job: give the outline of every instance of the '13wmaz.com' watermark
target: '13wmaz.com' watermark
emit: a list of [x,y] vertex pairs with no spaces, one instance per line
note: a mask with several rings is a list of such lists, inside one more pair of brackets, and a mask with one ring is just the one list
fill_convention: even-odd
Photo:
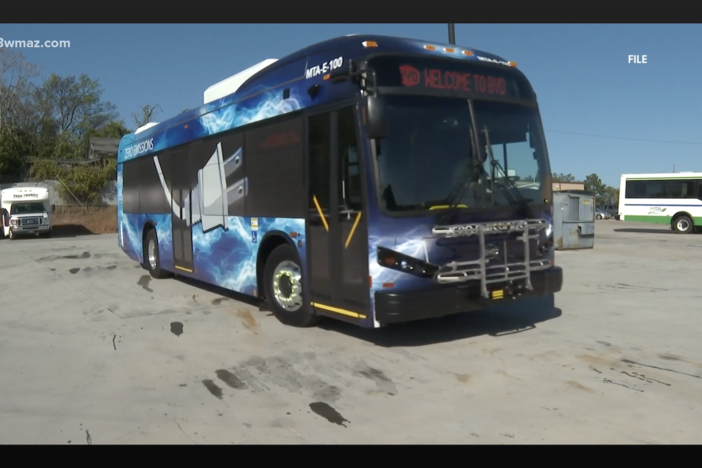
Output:
[[48,40],[44,41],[38,40],[8,40],[0,37],[0,49],[5,48],[70,48],[70,41],[66,40]]

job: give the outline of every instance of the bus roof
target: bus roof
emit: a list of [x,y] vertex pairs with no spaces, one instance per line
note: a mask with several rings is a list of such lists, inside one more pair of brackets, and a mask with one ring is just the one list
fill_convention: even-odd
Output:
[[0,200],[3,204],[16,202],[35,201],[45,201],[49,200],[49,189],[45,187],[14,187],[12,188],[3,189],[0,193]]
[[[319,73],[319,66],[330,63],[334,58],[342,58],[345,65],[349,60],[358,60],[377,53],[413,54],[468,61],[479,61],[496,63],[509,67],[517,66],[514,62],[509,62],[497,55],[471,48],[439,42],[378,35],[348,35],[327,40],[309,46],[292,53],[279,60],[268,59],[209,87],[205,94],[206,103],[159,123],[150,123],[123,137],[119,144],[118,157],[119,162],[189,142],[197,138],[277,115],[304,107],[300,106],[296,109],[286,109],[291,106],[278,106],[286,108],[274,114],[269,110],[266,115],[262,109],[257,109],[241,120],[238,125],[220,126],[218,131],[198,131],[192,127],[186,132],[191,122],[196,124],[209,114],[212,120],[221,119],[220,110],[249,97],[257,96],[282,85],[305,79],[308,86],[323,82],[323,73]],[[170,128],[179,133],[173,138],[165,135]],[[226,95],[217,95],[223,92],[230,92]],[[244,113],[239,108],[236,113]]]
[[692,178],[702,178],[702,172],[678,172],[674,173],[654,173],[632,174],[622,174],[621,178],[626,179],[659,179]]
[[4,195],[10,195],[18,193],[29,193],[44,194],[48,194],[49,190],[47,187],[14,187],[10,188],[2,189],[1,193]]

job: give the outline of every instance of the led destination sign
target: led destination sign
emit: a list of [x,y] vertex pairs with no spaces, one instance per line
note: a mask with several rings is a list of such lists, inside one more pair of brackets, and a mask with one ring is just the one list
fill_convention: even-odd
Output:
[[478,64],[442,61],[420,58],[379,57],[372,60],[369,65],[376,70],[377,85],[381,87],[396,87],[414,91],[424,91],[436,93],[464,95],[468,97],[484,97],[522,99],[534,99],[533,93],[527,81],[510,69],[497,69]]

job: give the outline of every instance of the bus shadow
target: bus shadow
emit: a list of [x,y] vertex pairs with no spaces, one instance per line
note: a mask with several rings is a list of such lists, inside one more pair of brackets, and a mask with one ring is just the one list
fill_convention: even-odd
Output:
[[622,228],[620,229],[613,229],[614,232],[627,233],[638,233],[659,234],[677,234],[670,229],[666,229],[638,228]]
[[[545,297],[528,299],[479,311],[450,315],[443,317],[393,325],[379,329],[362,329],[356,325],[324,317],[318,326],[320,329],[343,334],[355,339],[363,340],[382,347],[415,347],[457,341],[485,335],[500,337],[534,330],[538,324],[560,317],[562,313],[561,309],[555,307],[555,298],[553,294]],[[176,276],[176,280],[199,289],[221,296],[227,299],[244,303],[272,315],[265,302],[258,298],[238,293],[182,276]]]
[[257,308],[261,311],[269,312],[265,304],[261,299],[229,290],[193,279],[181,276],[175,276],[176,280],[188,285],[223,297],[220,299],[215,299],[215,301],[221,301],[223,299],[227,299],[244,303]]
[[499,337],[534,330],[538,324],[560,317],[563,311],[555,307],[554,295],[544,297],[530,299],[480,311],[451,315],[440,318],[405,323],[378,329],[362,329],[348,323],[329,320],[322,321],[320,328],[336,332],[383,347],[415,347],[457,341],[485,335]]
[[70,224],[65,225],[56,225],[52,226],[52,238],[66,238],[84,236],[90,236],[95,234],[82,225]]
[[[51,231],[51,238],[71,238],[75,237],[92,236],[96,234],[88,230],[83,225],[59,225],[57,226],[52,226]],[[47,239],[41,235],[33,234],[26,234],[18,236],[18,238],[26,241],[34,239]],[[0,232],[0,239],[10,239],[6,236],[3,236]]]

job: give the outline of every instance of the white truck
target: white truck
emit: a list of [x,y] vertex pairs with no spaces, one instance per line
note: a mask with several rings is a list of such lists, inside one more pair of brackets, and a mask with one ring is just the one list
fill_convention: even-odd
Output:
[[3,235],[15,240],[18,236],[31,235],[39,235],[50,238],[52,229],[51,216],[54,207],[49,205],[50,201],[48,188],[42,187],[16,187],[0,191],[0,206],[2,214],[2,223]]

